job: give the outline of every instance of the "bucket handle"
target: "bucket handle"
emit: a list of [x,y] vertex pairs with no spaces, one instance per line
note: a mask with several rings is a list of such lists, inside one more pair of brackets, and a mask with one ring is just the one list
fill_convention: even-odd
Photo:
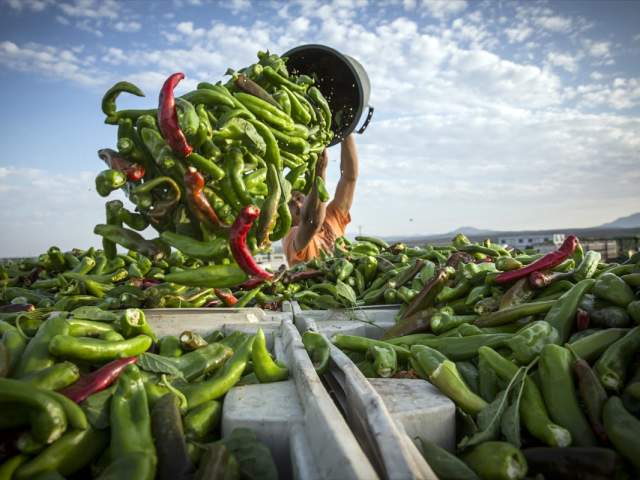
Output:
[[374,107],[372,106],[368,106],[368,111],[367,116],[364,123],[360,129],[355,133],[360,134],[361,134],[365,131],[369,124],[374,112]]

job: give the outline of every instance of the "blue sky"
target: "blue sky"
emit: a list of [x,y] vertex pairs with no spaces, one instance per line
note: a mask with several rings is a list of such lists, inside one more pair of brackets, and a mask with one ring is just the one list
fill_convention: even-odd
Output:
[[[179,86],[183,92],[201,80],[220,80],[227,67],[239,68],[254,61],[256,51],[267,49],[280,53],[303,43],[324,43],[358,59],[369,72],[372,85],[371,103],[377,109],[368,131],[358,138],[362,169],[349,234],[425,234],[445,232],[462,225],[499,229],[582,227],[596,225],[640,210],[640,57],[640,1],[499,2],[495,1],[373,1],[357,0],[272,2],[181,0],[127,2],[87,0],[0,0],[0,89],[2,148],[0,155],[0,256],[37,254],[53,243],[65,248],[97,244],[91,228],[103,219],[104,200],[95,193],[92,179],[103,167],[96,154],[97,149],[114,146],[116,129],[103,124],[99,104],[103,92],[117,80],[128,79],[148,93],[145,99],[122,98],[122,106],[145,107],[156,104],[158,88],[169,73],[182,70],[188,78]],[[334,186],[338,173],[339,148],[330,149],[329,187]]]

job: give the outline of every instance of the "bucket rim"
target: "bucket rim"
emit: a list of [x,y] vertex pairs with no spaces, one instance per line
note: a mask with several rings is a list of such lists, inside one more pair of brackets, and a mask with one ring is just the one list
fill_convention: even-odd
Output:
[[[346,55],[337,50],[332,47],[326,45],[313,43],[311,44],[304,44],[290,49],[280,56],[287,58],[292,53],[296,53],[300,50],[315,48],[319,50],[323,50],[336,56],[347,66],[355,80],[360,100],[354,119],[357,119],[351,124],[352,128],[348,134],[352,134],[356,129],[357,125],[360,120],[365,107],[364,102],[364,93],[363,86],[358,73]],[[337,136],[334,137],[328,147],[336,145],[344,140],[342,137],[339,142]]]

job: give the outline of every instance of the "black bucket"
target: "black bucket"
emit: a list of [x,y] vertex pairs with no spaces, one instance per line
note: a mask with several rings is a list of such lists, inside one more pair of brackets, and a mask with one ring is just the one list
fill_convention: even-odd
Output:
[[327,46],[316,44],[297,46],[282,55],[288,58],[287,67],[290,72],[297,74],[304,74],[315,78],[319,89],[328,101],[332,114],[332,129],[334,136],[330,146],[340,143],[343,139],[355,130],[366,106],[369,110],[363,124],[355,133],[362,134],[367,127],[373,114],[374,108],[368,104],[370,93],[370,83],[367,73],[358,61]]

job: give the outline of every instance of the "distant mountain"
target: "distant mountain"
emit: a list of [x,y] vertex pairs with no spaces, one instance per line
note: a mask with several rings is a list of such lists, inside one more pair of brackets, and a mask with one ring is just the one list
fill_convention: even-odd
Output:
[[461,233],[465,235],[489,235],[495,232],[494,231],[485,229],[480,229],[470,226],[463,226],[447,233],[442,236],[454,236],[457,234]]
[[627,216],[621,217],[611,222],[604,224],[597,228],[640,228],[640,212]]

